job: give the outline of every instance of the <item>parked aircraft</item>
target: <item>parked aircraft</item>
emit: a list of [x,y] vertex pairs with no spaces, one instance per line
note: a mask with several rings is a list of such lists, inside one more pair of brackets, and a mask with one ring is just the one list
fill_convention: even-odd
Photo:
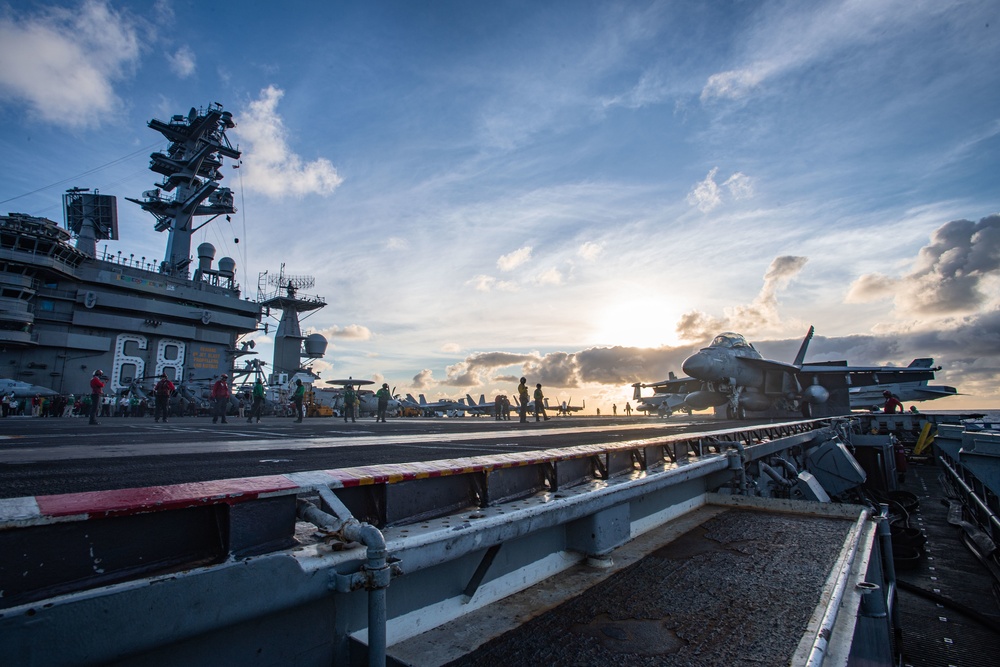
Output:
[[705,383],[705,387],[685,396],[685,404],[696,410],[725,406],[728,418],[744,418],[747,411],[763,411],[771,408],[800,410],[804,417],[812,416],[813,407],[828,402],[831,389],[930,380],[939,368],[879,366],[849,366],[846,361],[805,364],[804,359],[808,345],[814,333],[814,327],[810,327],[792,363],[766,359],[740,334],[728,332],[717,335],[712,343],[684,361],[681,368],[690,376]]
[[475,410],[461,402],[448,399],[443,399],[433,402],[428,402],[423,394],[419,394],[416,400],[409,392],[402,402],[403,406],[417,409],[423,411],[425,416],[429,416],[436,412],[457,414]]
[[480,396],[478,404],[472,399],[471,395],[466,394],[464,406],[465,404],[467,406],[466,411],[475,415],[484,415],[495,416],[495,402],[487,402],[483,393]]
[[[849,388],[851,409],[862,409],[867,410],[874,406],[881,406],[884,402],[883,392],[888,390],[902,402],[916,402],[958,395],[955,387],[940,385],[928,385],[927,379],[888,383]],[[933,370],[933,358],[919,358],[910,363],[908,368],[920,368]]]
[[[693,408],[686,403],[687,394],[704,389],[704,382],[689,377],[679,378],[671,371],[667,380],[651,383],[633,383],[633,398],[636,402],[636,410],[648,413],[655,412],[661,416],[669,416],[675,412],[683,411],[690,415]],[[651,396],[643,397],[640,391],[644,388],[653,388],[655,393]]]
[[[371,416],[376,414],[378,409],[378,399],[375,391],[367,389],[361,389],[362,386],[374,384],[373,380],[359,380],[351,378],[325,381],[327,384],[340,386],[336,389],[325,388],[316,390],[316,399],[319,404],[326,405],[335,410],[338,415],[342,415],[344,410],[343,395],[344,388],[349,384],[353,386],[358,400],[358,411],[360,416]],[[402,404],[398,397],[394,396],[388,400],[387,410],[390,415],[397,415]]]
[[555,414],[560,415],[569,416],[572,412],[576,412],[585,409],[585,400],[582,406],[571,406],[572,397],[568,401],[564,401],[558,404],[554,407],[550,406],[548,399],[545,399],[545,404],[547,409],[551,409],[556,411]]
[[37,395],[45,397],[57,396],[58,392],[42,386],[24,382],[17,381],[12,379],[0,378],[0,394],[10,395],[12,392],[16,398],[31,398]]

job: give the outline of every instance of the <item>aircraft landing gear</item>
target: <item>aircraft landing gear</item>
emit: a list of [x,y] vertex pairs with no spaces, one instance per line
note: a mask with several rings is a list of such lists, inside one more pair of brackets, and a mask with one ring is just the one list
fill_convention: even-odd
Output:
[[800,407],[801,413],[804,418],[809,419],[813,416],[812,404],[803,401]]

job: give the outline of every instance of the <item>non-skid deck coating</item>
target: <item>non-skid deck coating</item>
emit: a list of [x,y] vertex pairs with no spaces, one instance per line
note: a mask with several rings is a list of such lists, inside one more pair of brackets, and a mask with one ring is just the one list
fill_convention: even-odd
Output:
[[750,666],[788,664],[802,638],[842,545],[852,526],[852,521],[731,509],[711,519],[579,595],[452,662],[449,666],[508,667],[512,665],[589,666],[625,665]]

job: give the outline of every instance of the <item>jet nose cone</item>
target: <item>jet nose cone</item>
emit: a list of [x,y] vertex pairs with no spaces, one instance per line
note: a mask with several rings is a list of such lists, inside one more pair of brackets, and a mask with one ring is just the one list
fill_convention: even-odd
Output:
[[687,358],[682,364],[682,371],[691,377],[703,380],[709,380],[714,377],[714,372],[715,360],[710,356],[703,353],[698,353]]

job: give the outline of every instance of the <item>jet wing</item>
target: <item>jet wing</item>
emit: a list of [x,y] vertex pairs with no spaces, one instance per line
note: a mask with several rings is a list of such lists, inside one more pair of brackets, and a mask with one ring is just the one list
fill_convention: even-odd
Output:
[[793,374],[797,374],[801,371],[800,367],[793,364],[767,359],[759,359],[747,357],[738,357],[737,360],[741,363],[757,368],[762,371],[771,372],[781,372]]

